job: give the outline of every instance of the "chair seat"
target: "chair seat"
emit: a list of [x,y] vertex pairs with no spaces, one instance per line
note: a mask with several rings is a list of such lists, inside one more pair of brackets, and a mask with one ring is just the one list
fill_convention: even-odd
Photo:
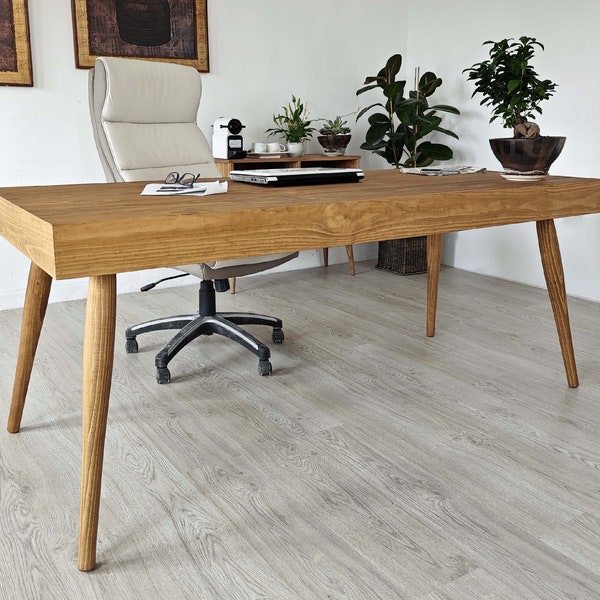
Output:
[[289,261],[290,259],[298,256],[298,251],[292,254],[285,253],[236,259],[223,260],[179,266],[175,268],[191,274],[201,279],[228,279],[234,277],[239,277],[273,268]]

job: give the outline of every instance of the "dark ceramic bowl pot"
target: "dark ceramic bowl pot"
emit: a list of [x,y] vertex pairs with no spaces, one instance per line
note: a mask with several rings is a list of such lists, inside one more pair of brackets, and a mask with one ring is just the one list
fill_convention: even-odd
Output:
[[529,139],[497,138],[488,140],[495,156],[502,165],[506,171],[525,172],[547,173],[551,165],[560,154],[563,148],[566,138],[553,136],[541,136]]
[[351,138],[351,134],[339,134],[335,135],[323,135],[317,136],[317,139],[323,148],[324,154],[332,156],[340,156],[345,154],[347,146]]

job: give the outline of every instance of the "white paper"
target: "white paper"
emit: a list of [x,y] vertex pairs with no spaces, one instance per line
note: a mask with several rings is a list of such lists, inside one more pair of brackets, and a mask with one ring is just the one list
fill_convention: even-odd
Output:
[[228,181],[219,182],[218,180],[213,182],[202,182],[194,183],[192,187],[173,184],[147,184],[140,195],[167,196],[189,195],[196,196],[209,196],[207,195],[226,193],[228,190]]

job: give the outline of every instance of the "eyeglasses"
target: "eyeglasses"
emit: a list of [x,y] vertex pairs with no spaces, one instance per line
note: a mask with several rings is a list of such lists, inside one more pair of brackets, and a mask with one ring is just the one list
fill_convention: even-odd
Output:
[[188,187],[193,187],[193,184],[199,179],[200,175],[194,175],[191,173],[184,173],[181,175],[177,172],[170,172],[166,177],[164,183],[167,184],[175,184]]

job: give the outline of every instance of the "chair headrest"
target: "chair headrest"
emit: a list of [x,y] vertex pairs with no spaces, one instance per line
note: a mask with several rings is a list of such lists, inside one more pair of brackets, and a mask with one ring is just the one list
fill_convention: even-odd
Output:
[[[95,91],[104,97],[102,108],[102,119],[111,122],[149,123],[196,122],[202,89],[200,74],[192,67],[166,62],[144,61],[112,57],[99,57],[96,62],[96,78]],[[105,83],[105,88],[99,84],[102,79]]]

